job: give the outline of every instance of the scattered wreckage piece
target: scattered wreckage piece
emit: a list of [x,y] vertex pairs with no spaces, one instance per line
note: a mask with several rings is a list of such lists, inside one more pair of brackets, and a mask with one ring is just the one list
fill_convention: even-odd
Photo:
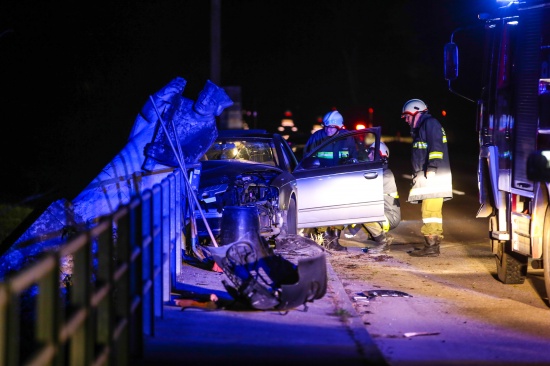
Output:
[[406,332],[401,335],[402,334],[377,334],[376,337],[379,338],[397,339],[398,338],[411,338],[421,336],[433,336],[442,334],[439,332]]
[[190,299],[175,299],[174,301],[175,305],[181,307],[182,311],[188,308],[194,308],[208,310],[217,310],[218,308],[218,304],[214,301],[201,301]]
[[369,298],[365,296],[354,296],[353,298],[355,302],[364,302],[368,303],[369,302]]
[[217,310],[221,309],[221,302],[219,298],[214,294],[210,294],[208,300],[192,299],[186,298],[182,298],[174,299],[174,305],[181,307],[181,311],[184,311],[185,309],[192,308],[207,310]]
[[222,218],[221,234],[222,240],[219,247],[213,247],[209,249],[215,261],[234,286],[223,280],[224,286],[229,294],[236,300],[246,304],[252,308],[260,310],[289,310],[302,305],[307,311],[307,303],[323,297],[327,289],[327,273],[325,251],[311,239],[295,235],[286,235],[275,240],[275,248],[271,247],[269,242],[259,234],[259,223],[257,207],[230,206],[225,208]]
[[413,296],[401,291],[391,290],[372,290],[368,291],[364,291],[362,294],[368,299],[372,299],[376,297],[413,297]]
[[405,334],[404,332],[404,337],[409,338],[419,336],[423,336],[438,335],[441,333],[439,332],[406,332]]

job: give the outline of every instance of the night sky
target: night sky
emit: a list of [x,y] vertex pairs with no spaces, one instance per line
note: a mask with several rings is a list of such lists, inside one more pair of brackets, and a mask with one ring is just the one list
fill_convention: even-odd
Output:
[[[125,145],[136,115],[148,98],[177,75],[189,81],[183,95],[193,100],[210,77],[210,0],[122,1],[108,3],[92,2],[4,0],[0,6],[0,95],[2,126],[1,200],[14,202],[53,191],[65,197],[80,192]],[[465,138],[477,143],[474,124],[475,105],[450,93],[443,77],[443,47],[456,27],[476,22],[477,14],[495,7],[493,0],[370,0],[263,1],[255,0],[221,0],[221,86],[240,86],[242,91],[242,109],[257,111],[257,126],[274,132],[286,109],[293,112],[295,122],[301,131],[309,131],[318,118],[335,106],[342,114],[349,129],[357,119],[366,119],[368,107],[375,109],[373,124],[382,126],[385,134],[408,134],[408,126],[399,118],[402,105],[410,98],[422,98],[438,118],[444,108],[448,114],[443,121],[451,141]],[[75,193],[69,187],[80,187]],[[463,137],[461,131],[470,131]]]

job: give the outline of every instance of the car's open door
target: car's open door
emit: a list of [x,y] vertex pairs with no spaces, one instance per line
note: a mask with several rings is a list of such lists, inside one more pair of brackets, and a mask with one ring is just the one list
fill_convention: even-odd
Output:
[[309,154],[304,157],[292,174],[296,177],[298,188],[298,196],[297,203],[298,211],[297,224],[298,228],[303,228],[360,223],[384,220],[383,179],[383,164],[378,153],[374,155],[374,161],[370,161],[368,157],[368,148],[375,143],[375,152],[379,150],[381,131],[380,126],[368,129],[353,131],[347,131],[329,139]]

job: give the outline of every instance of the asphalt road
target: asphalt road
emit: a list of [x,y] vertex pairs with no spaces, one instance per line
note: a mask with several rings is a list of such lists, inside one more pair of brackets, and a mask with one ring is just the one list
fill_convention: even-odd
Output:
[[[456,160],[452,161],[454,198],[444,204],[444,239],[439,258],[412,258],[407,253],[423,243],[420,233],[420,206],[407,203],[409,166],[407,149],[402,146],[391,146],[390,166],[396,177],[401,200],[403,221],[391,233],[395,238],[389,254],[376,257],[361,252],[358,247],[364,246],[366,237],[362,234],[352,240],[342,239],[341,243],[350,247],[347,253],[337,252],[330,254],[329,260],[342,282],[367,330],[391,365],[550,365],[550,353],[545,350],[550,343],[550,311],[544,287],[542,270],[529,269],[525,283],[520,285],[505,285],[497,280],[495,263],[488,237],[488,220],[475,217],[479,207],[477,196],[476,156],[466,149],[455,152]],[[386,290],[397,296],[382,296]]]

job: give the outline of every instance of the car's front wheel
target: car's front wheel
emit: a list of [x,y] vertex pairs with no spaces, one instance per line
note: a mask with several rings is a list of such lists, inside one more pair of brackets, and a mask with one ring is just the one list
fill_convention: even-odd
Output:
[[287,234],[297,234],[297,208],[296,201],[294,197],[293,196],[290,200],[288,208],[286,215],[286,220],[283,226],[286,233]]

